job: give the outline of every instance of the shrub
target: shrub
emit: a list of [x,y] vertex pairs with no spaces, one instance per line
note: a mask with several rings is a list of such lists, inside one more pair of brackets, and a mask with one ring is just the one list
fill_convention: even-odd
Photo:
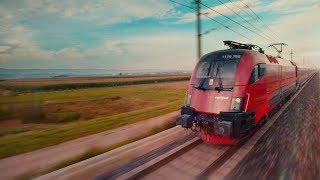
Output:
[[41,122],[45,119],[45,115],[42,104],[38,102],[31,102],[27,107],[22,116],[22,122],[25,123],[37,123]]
[[57,113],[51,113],[46,115],[46,122],[53,123],[63,123],[72,121],[77,120],[80,118],[80,113],[76,112],[59,112]]

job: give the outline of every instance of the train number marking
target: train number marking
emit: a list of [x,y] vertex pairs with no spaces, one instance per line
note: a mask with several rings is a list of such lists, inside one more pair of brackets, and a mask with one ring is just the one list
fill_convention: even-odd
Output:
[[242,56],[238,55],[222,55],[222,58],[225,59],[230,59],[239,58]]

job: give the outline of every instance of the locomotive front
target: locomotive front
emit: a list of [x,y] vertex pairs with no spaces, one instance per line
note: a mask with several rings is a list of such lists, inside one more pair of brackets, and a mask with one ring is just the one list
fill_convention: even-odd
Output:
[[254,112],[247,111],[246,106],[247,99],[245,91],[246,86],[242,78],[247,78],[251,75],[246,75],[247,70],[241,68],[240,63],[244,57],[245,51],[243,50],[223,50],[210,53],[202,57],[194,69],[186,96],[185,104],[181,109],[181,114],[175,122],[185,128],[190,128],[193,130],[198,132],[203,141],[213,144],[235,144],[254,126]]

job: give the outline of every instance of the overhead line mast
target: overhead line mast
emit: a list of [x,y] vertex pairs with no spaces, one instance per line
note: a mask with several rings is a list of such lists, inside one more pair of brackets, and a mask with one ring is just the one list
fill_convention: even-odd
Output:
[[[228,19],[239,25],[240,25],[246,29],[267,40],[272,42],[272,41],[264,36],[261,35],[253,31],[249,28],[230,18],[224,15],[208,6],[202,3],[201,0],[194,0],[195,4],[196,4],[196,8],[183,4],[174,0],[168,0],[172,2],[188,8],[196,11],[197,25],[196,23],[197,35],[197,52],[198,60],[200,60],[201,56],[202,47],[201,42],[202,35],[209,33],[212,30],[207,31],[202,34],[201,31],[201,15],[203,15],[215,22],[239,35],[240,35],[245,38],[251,40],[251,39],[240,33],[234,30],[220,22],[212,18],[205,13],[201,13],[200,8],[201,4],[202,5]],[[274,44],[271,44],[270,46],[275,48],[278,52],[278,57],[282,57],[280,55],[282,51],[282,46],[288,44],[282,43],[278,43]],[[281,49],[280,50],[275,47],[277,45],[281,45]],[[253,12],[259,19],[263,22],[260,18],[259,16],[258,16]],[[260,47],[259,51],[263,52],[262,53],[264,52]]]
[[197,23],[197,46],[198,60],[200,60],[201,56],[201,26],[200,11],[200,6],[201,0],[195,0],[196,5],[196,9]]
[[[197,17],[200,17],[199,18],[199,32],[197,33],[197,37],[199,37],[197,41],[199,45],[197,49],[197,53],[199,60],[201,56],[201,39],[202,35],[209,33],[211,31],[209,31],[202,33],[201,32],[201,19],[200,15],[202,15],[215,22],[227,29],[249,40],[251,40],[251,39],[244,35],[234,30],[220,22],[212,18],[206,14],[200,12],[200,7],[201,1],[199,0],[200,1],[195,0],[195,3],[199,2],[199,13],[198,12],[196,8],[192,7],[189,6],[179,2],[172,0],[168,0],[176,4],[178,4],[185,7],[196,11]],[[197,24],[197,28],[198,30],[198,26]]]

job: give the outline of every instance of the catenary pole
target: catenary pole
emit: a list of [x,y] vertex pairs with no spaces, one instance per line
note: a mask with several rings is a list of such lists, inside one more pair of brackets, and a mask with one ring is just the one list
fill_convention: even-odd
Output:
[[197,50],[198,60],[200,60],[201,54],[201,26],[200,11],[200,6],[201,0],[195,0],[196,8],[197,24]]

